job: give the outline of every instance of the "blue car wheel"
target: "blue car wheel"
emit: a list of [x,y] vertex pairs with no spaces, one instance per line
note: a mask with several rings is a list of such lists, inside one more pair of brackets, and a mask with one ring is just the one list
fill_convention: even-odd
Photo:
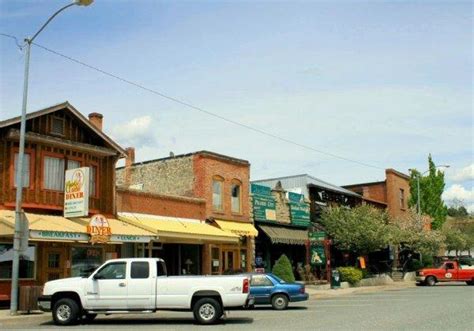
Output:
[[277,294],[272,297],[272,307],[276,310],[283,310],[287,308],[288,304],[288,299],[286,295],[282,294]]

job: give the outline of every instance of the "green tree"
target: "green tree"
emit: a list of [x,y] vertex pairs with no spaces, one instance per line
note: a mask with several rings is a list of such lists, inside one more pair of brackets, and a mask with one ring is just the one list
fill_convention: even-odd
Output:
[[442,199],[442,194],[445,188],[444,173],[436,169],[430,153],[428,160],[429,171],[427,176],[422,176],[422,174],[416,170],[411,171],[410,184],[410,192],[409,207],[417,206],[418,193],[417,180],[419,177],[420,195],[420,208],[422,213],[432,217],[432,228],[436,230],[441,228],[446,219],[447,213],[447,208]]
[[389,242],[390,237],[387,231],[388,215],[384,212],[367,205],[363,205],[350,209],[339,207],[335,207],[327,209],[323,213],[321,221],[329,235],[332,237],[335,244],[339,249],[348,250],[363,255],[386,247]]
[[278,277],[287,282],[291,283],[295,282],[295,278],[293,272],[290,260],[288,258],[284,253],[283,255],[281,255],[279,259],[278,259],[273,267],[272,272],[274,274]]

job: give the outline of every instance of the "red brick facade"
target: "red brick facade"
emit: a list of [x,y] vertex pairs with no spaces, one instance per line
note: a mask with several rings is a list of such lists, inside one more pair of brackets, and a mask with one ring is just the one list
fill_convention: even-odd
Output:
[[201,220],[205,220],[205,200],[192,198],[174,196],[157,194],[123,189],[117,188],[117,210],[121,212],[131,212],[156,215],[185,218],[192,218]]

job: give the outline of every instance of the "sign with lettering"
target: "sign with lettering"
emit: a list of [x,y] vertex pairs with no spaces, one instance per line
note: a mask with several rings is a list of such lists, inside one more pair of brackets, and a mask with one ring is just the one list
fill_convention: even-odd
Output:
[[326,232],[322,231],[313,231],[308,233],[308,238],[309,236],[310,241],[324,241],[326,238]]
[[87,234],[83,233],[77,233],[60,231],[40,230],[31,230],[30,233],[30,238],[35,239],[49,239],[60,240],[83,241],[89,241],[89,237]]
[[90,242],[94,244],[95,243],[105,243],[109,241],[112,234],[108,221],[103,215],[97,214],[92,217],[87,228],[87,232],[90,236]]
[[112,242],[129,242],[144,243],[148,243],[153,238],[149,236],[145,236],[125,235],[111,235],[110,240]]
[[87,216],[89,212],[89,175],[90,167],[83,167],[81,168],[72,169],[66,171],[65,178],[64,210],[64,218],[76,217]]
[[323,245],[314,245],[316,246],[311,246],[311,259],[310,264],[313,265],[325,265],[326,263],[326,259],[325,250]]
[[309,204],[304,201],[304,195],[292,192],[288,192],[288,196],[290,209],[291,222],[293,225],[304,226],[309,226],[310,222],[310,209]]
[[253,210],[254,220],[259,221],[276,221],[276,203],[270,188],[262,185],[251,184],[251,191],[253,198]]

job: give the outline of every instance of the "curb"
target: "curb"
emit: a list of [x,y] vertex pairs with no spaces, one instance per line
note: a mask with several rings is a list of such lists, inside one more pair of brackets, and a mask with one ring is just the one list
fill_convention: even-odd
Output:
[[345,289],[337,289],[323,290],[319,293],[311,293],[309,296],[316,299],[325,298],[330,298],[348,295],[359,293],[363,293],[385,291],[398,290],[400,289],[416,287],[416,284],[411,282],[394,285],[364,286],[366,287],[353,287]]

